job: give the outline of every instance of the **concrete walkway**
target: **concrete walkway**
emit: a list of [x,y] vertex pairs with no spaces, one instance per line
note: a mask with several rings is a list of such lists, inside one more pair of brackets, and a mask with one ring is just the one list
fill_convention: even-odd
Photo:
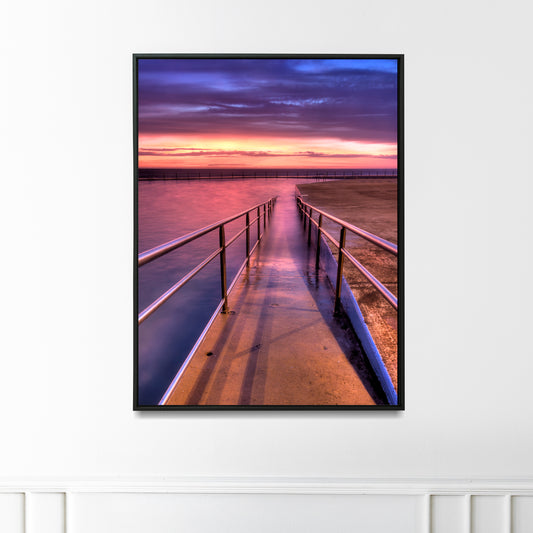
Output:
[[297,213],[294,196],[279,197],[260,246],[229,297],[230,313],[218,315],[166,404],[175,405],[372,405],[381,400],[356,339],[346,320],[333,317],[333,291],[324,274],[314,269],[314,249],[308,248],[302,225]]

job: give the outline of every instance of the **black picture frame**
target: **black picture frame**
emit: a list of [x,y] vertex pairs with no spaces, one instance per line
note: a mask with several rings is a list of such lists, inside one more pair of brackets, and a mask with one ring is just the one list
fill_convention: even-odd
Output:
[[[134,233],[133,238],[133,343],[134,347],[133,368],[133,411],[183,411],[242,410],[246,411],[277,410],[303,411],[307,410],[394,411],[401,411],[405,409],[405,364],[404,360],[405,340],[404,233],[404,54],[184,54],[168,54],[133,54],[133,197],[134,201],[133,212]],[[139,60],[166,60],[168,59],[191,60],[205,59],[290,60],[340,60],[344,59],[369,60],[395,60],[397,65],[397,205],[398,236],[397,255],[398,306],[397,339],[397,404],[366,405],[178,405],[141,404],[139,396],[139,259],[139,216],[139,178],[140,174],[139,161]]]

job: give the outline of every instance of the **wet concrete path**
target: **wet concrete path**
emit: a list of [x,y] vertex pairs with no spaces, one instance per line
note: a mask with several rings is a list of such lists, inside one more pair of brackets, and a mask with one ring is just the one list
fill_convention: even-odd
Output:
[[344,319],[333,317],[333,291],[324,273],[314,269],[314,248],[309,249],[293,195],[279,197],[262,242],[229,297],[230,313],[218,316],[167,401],[168,405],[371,405],[379,401],[379,393],[374,391],[373,379],[351,328]]

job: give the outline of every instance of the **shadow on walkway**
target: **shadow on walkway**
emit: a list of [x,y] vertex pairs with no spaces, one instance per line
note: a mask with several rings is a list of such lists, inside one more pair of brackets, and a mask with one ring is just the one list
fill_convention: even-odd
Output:
[[193,357],[169,399],[168,404],[181,405],[235,405],[298,406],[369,405],[386,403],[381,388],[370,367],[347,318],[333,316],[334,297],[331,286],[324,272],[315,270],[313,248],[307,245],[293,196],[285,196],[278,199],[270,224],[250,265],[243,273],[229,299],[230,313],[219,315]]

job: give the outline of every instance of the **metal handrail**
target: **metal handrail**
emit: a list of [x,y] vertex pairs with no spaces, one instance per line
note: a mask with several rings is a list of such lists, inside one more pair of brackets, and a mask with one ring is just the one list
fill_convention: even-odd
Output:
[[303,201],[301,197],[297,197],[297,201],[303,206],[310,209],[313,212],[315,212],[324,216],[330,220],[342,226],[356,234],[395,255],[398,253],[397,245],[371,233],[355,226],[326,212],[315,207],[310,204]]
[[[261,203],[239,213],[178,238],[138,254],[138,268],[215,230],[219,229],[219,247],[143,310],[138,314],[138,324],[142,323],[172,296],[215,258],[220,255],[221,300],[223,313],[228,311],[228,293],[226,275],[226,248],[234,243],[240,235],[246,231],[246,258],[243,264],[247,264],[255,248],[262,237],[261,228],[261,220],[263,216],[264,222],[263,228],[266,228],[266,217],[271,215],[277,197],[272,197],[267,202]],[[245,227],[241,230],[227,242],[225,236],[225,225],[242,217],[246,217]],[[250,250],[250,227],[257,221],[257,241],[255,246]],[[255,218],[249,219],[252,211],[258,213]],[[232,283],[230,290],[234,284]]]
[[[310,245],[311,239],[311,228],[313,224],[317,229],[317,242],[316,265],[317,269],[319,265],[320,249],[320,243],[322,234],[332,242],[339,251],[337,266],[337,275],[335,291],[335,310],[337,313],[340,309],[340,299],[341,293],[344,258],[348,259],[370,282],[387,301],[391,304],[394,309],[398,309],[397,299],[391,291],[365,268],[357,259],[355,259],[345,247],[346,237],[346,230],[350,231],[396,256],[398,255],[398,249],[397,245],[349,223],[322,210],[302,200],[301,195],[296,198],[298,209],[304,221],[304,228],[308,226],[308,242]],[[340,236],[338,242],[332,235],[322,228],[322,218],[325,217],[341,226]],[[315,211],[319,216],[318,222],[311,217]]]

